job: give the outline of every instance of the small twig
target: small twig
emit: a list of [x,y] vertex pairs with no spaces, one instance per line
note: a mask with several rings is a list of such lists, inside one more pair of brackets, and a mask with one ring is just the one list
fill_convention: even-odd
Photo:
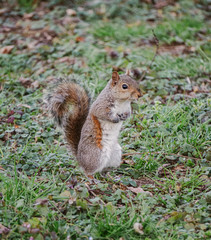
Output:
[[155,30],[152,30],[155,44],[156,46],[156,51],[153,57],[149,66],[148,65],[148,69],[150,69],[156,57],[159,53],[159,41],[154,31]]
[[156,57],[159,53],[159,41],[154,31],[155,30],[152,30],[153,34],[153,39],[155,43],[156,47],[156,51],[150,63],[147,68],[148,69],[143,71],[141,76],[139,80],[140,83],[142,80],[143,80],[146,75],[147,71],[149,71],[151,68],[154,61]]
[[155,152],[141,152],[143,153],[139,152],[135,152],[133,153],[126,153],[122,155],[123,157],[126,156],[138,155],[143,154],[156,154],[167,155],[179,157],[183,157],[183,158],[196,160],[197,161],[202,159],[199,158],[191,157],[178,154],[169,153]]

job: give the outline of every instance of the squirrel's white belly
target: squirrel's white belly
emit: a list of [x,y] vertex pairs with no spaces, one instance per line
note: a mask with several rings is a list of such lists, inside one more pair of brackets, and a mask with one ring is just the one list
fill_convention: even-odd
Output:
[[118,123],[114,123],[106,121],[101,121],[102,137],[103,135],[102,140],[102,146],[103,144],[107,144],[111,145],[115,142],[117,141],[120,130],[122,125],[122,121]]
[[117,123],[113,123],[106,121],[101,121],[102,135],[103,136],[102,138],[101,145],[102,143],[102,148],[101,161],[103,166],[102,170],[106,165],[107,167],[107,163],[110,161],[112,149],[117,145],[118,141],[118,137],[122,124],[122,122]]
[[[112,151],[116,148],[120,150],[121,152],[121,148],[118,143],[118,138],[121,127],[123,122],[121,121],[118,123],[113,123],[109,121],[101,120],[100,121],[102,132],[102,139],[101,143],[102,147],[102,152],[100,160],[101,162],[101,168],[103,169],[107,166],[111,159]],[[116,106],[112,109],[112,113],[115,115],[124,113],[128,112],[130,116],[131,111],[131,107],[130,102],[123,102],[121,103],[117,102],[113,105]]]

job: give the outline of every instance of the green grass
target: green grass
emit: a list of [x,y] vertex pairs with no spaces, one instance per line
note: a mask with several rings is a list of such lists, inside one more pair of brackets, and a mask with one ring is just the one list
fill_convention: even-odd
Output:
[[99,38],[105,41],[105,42],[114,41],[114,40],[118,42],[124,41],[128,42],[129,41],[137,41],[141,39],[149,39],[152,35],[153,28],[159,40],[168,44],[170,44],[173,42],[180,42],[191,43],[191,41],[196,39],[197,35],[196,35],[200,30],[204,29],[208,32],[210,32],[209,25],[204,24],[203,19],[199,17],[193,20],[193,16],[187,16],[180,18],[176,19],[166,18],[162,22],[158,22],[156,26],[151,26],[145,22],[133,22],[128,24],[123,21],[117,21],[115,18],[114,22],[105,22],[99,21],[94,27],[93,33],[95,37]]
[[[59,5],[59,1],[49,1],[43,10],[45,14],[40,16],[40,9],[30,3],[25,7],[26,1],[20,1],[23,8],[1,14],[0,23],[8,29],[0,34],[0,49],[9,45],[15,45],[9,54],[0,54],[0,239],[34,239],[38,240],[63,239],[138,239],[153,240],[170,239],[174,240],[211,239],[210,218],[210,167],[211,145],[210,50],[210,24],[207,17],[206,1],[199,1],[197,6],[194,1],[180,0],[175,4],[158,9],[149,4],[134,0],[127,1],[113,0],[113,4],[91,1],[86,7],[78,3],[71,5]],[[95,174],[96,183],[90,183],[66,148],[61,132],[55,128],[43,103],[43,97],[47,89],[51,88],[53,79],[59,77],[68,77],[85,86],[94,99],[105,86],[111,75],[113,65],[119,67],[121,73],[127,68],[135,69],[141,75],[144,70],[148,70],[145,78],[141,81],[140,86],[144,95],[139,102],[133,104],[133,116],[124,123],[120,136],[120,140],[123,151],[123,164],[106,175]],[[152,29],[154,29],[162,50],[148,69],[155,51]],[[73,21],[66,16],[67,8],[73,8],[77,13],[77,18]],[[176,55],[173,51],[179,44],[192,51],[180,51]],[[137,233],[134,229],[134,223],[141,223],[143,234]],[[24,6],[27,11],[34,11],[27,20],[23,17]],[[18,19],[18,28],[10,31],[8,26],[15,26]],[[164,48],[169,44],[170,50]],[[28,27],[25,31],[27,21]]]

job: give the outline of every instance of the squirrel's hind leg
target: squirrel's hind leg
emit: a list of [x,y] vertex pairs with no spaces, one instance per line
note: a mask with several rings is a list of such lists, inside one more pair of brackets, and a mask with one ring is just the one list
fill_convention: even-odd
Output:
[[87,146],[79,146],[81,147],[79,152],[77,156],[77,159],[81,168],[85,172],[86,176],[93,175],[98,172],[102,172],[107,165],[110,159],[110,151],[105,148],[106,149],[101,149],[95,145],[94,144],[90,146],[90,144],[85,145]]
[[106,167],[115,167],[115,168],[120,166],[121,162],[122,152],[121,145],[120,147],[119,143],[115,143],[117,144],[114,144],[112,148],[111,155],[110,159],[107,164]]

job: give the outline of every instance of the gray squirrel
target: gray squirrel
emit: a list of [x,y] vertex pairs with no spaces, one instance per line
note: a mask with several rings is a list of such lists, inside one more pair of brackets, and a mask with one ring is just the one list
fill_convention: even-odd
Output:
[[72,82],[67,82],[60,85],[51,93],[49,93],[47,97],[48,107],[56,123],[63,129],[66,140],[71,149],[72,153],[75,155],[80,167],[84,170],[85,174],[89,176],[108,168],[112,167],[116,167],[120,166],[122,153],[121,147],[118,142],[118,137],[123,121],[127,119],[131,114],[131,102],[142,96],[137,82],[131,78],[128,70],[125,75],[120,75],[114,70],[112,77],[92,105],[90,107],[90,99],[84,88],[77,84]]

